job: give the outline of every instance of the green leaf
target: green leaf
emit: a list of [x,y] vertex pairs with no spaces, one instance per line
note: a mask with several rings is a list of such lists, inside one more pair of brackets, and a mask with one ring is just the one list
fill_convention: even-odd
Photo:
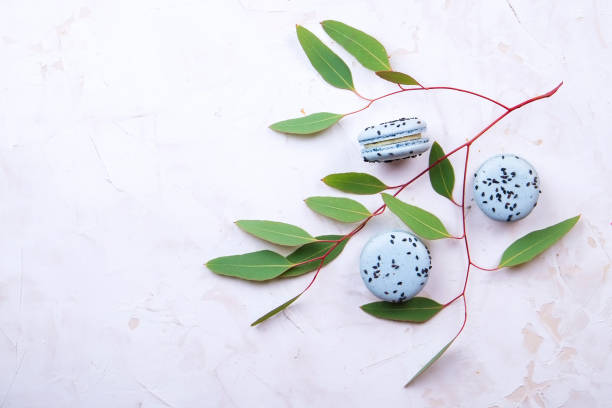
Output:
[[401,303],[395,303],[380,301],[367,304],[360,306],[362,310],[371,315],[379,318],[398,321],[420,323],[427,321],[437,314],[444,306],[431,299],[423,297],[415,297]]
[[374,176],[364,173],[348,172],[350,173],[338,173],[329,175],[323,178],[322,181],[329,186],[344,192],[358,194],[375,194],[385,190],[387,187],[384,183]]
[[534,231],[520,238],[510,245],[504,252],[499,264],[499,268],[516,266],[530,261],[538,255],[550,247],[570,231],[580,218],[580,215],[567,219],[550,227]]
[[263,281],[272,279],[280,275],[294,265],[284,257],[272,251],[265,250],[245,254],[220,257],[208,261],[206,265],[210,270],[217,274],[255,281]]
[[391,211],[397,215],[414,233],[426,239],[432,240],[452,237],[448,232],[440,220],[434,215],[418,207],[410,205],[384,192],[382,196],[385,203]]
[[286,308],[299,298],[301,295],[301,293],[298,295],[286,302],[272,310],[259,318],[252,323],[251,322],[251,326],[255,326],[280,312]]
[[317,133],[330,127],[339,121],[343,116],[342,114],[338,114],[326,112],[319,112],[321,113],[316,113],[303,117],[281,121],[270,125],[270,129],[280,132],[291,134],[305,135]]
[[236,223],[241,229],[257,237],[276,244],[288,246],[293,246],[302,245],[307,243],[317,241],[308,232],[296,226],[280,222],[260,220],[239,220]]
[[[452,196],[455,180],[454,171],[452,165],[449,160],[446,158],[429,170],[429,176],[432,187],[436,192],[452,201],[454,196]],[[443,157],[445,154],[441,146],[436,142],[434,142],[431,148],[429,158],[429,166],[433,165],[438,160]]]
[[302,26],[296,25],[298,39],[310,62],[323,78],[327,82],[331,85],[341,89],[354,90],[354,88],[351,71],[344,61],[311,32]]
[[455,336],[449,343],[448,343],[431,359],[427,362],[427,364],[420,369],[405,385],[404,387],[408,387],[414,380],[424,372],[440,358],[445,351],[449,348],[456,338]]
[[[322,256],[336,243],[330,242],[312,242],[304,245],[297,249],[286,258],[293,264],[299,263]],[[321,260],[317,260],[297,266],[293,267],[279,276],[282,278],[294,277],[299,276],[317,269]],[[348,242],[347,238],[338,244],[326,257],[323,266],[334,260],[342,251]],[[315,237],[320,240],[337,240],[343,237],[340,235],[324,235]]]
[[339,197],[322,197],[318,196],[307,198],[305,201],[309,208],[320,214],[342,222],[350,223],[360,221],[370,216],[372,214],[362,204],[352,199]]
[[388,71],[380,71],[376,72],[376,75],[383,79],[393,83],[397,83],[405,85],[420,85],[415,79],[408,75],[400,72],[387,70]]
[[358,60],[364,67],[374,71],[389,70],[391,69],[387,53],[383,45],[373,37],[359,30],[338,21],[330,20],[326,20],[321,23],[327,34]]

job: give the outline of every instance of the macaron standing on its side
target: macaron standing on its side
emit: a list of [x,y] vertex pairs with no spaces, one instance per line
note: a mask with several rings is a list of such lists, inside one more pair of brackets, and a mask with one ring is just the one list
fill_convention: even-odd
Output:
[[508,222],[520,220],[528,215],[536,205],[541,191],[537,172],[530,163],[514,154],[502,154],[491,157],[483,163],[474,175],[473,191],[475,200],[482,211],[489,217],[495,220]]
[[363,248],[360,260],[361,276],[367,288],[376,296],[384,301],[395,302],[403,302],[415,296],[424,286],[428,278],[428,274],[431,269],[431,261],[430,252],[420,239],[410,232],[402,231],[393,231],[374,236]]
[[422,120],[416,117],[403,118],[373,126],[369,126],[362,131],[359,137],[359,142],[362,146],[362,155],[365,162],[387,162],[411,157],[415,157],[427,151],[431,146],[430,138],[423,133],[426,131],[426,123]]

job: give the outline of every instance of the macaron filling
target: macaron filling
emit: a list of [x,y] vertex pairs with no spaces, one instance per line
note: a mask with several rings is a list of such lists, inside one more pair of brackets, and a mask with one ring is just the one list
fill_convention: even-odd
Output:
[[400,137],[396,137],[379,141],[364,144],[364,149],[368,149],[376,147],[380,147],[396,143],[400,143],[406,141],[414,140],[419,139],[422,137],[421,133],[414,134],[410,134],[406,136]]

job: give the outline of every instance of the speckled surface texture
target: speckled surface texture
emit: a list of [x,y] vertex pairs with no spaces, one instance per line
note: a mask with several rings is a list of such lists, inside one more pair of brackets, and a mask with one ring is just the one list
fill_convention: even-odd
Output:
[[374,295],[382,300],[392,302],[403,302],[413,297],[422,290],[427,281],[431,267],[431,259],[429,251],[423,242],[413,234],[405,231],[396,230],[375,236],[364,246],[360,258],[360,270],[361,276],[366,286]]
[[498,221],[510,222],[519,220],[525,217],[535,208],[541,191],[540,180],[534,167],[524,159],[514,154],[505,153],[494,156],[486,160],[475,173],[472,182],[473,192],[477,205],[488,217]]
[[[432,143],[426,132],[427,126],[424,120],[415,117],[407,117],[385,122],[375,125],[366,127],[360,134],[358,139],[362,147],[362,156],[365,162],[389,162],[401,159],[412,158],[416,157],[424,153],[431,147]],[[416,139],[400,141],[399,139],[412,135],[420,135]],[[382,143],[381,145],[371,146],[365,146],[374,143]]]
[[[511,0],[272,1],[130,0],[2,0],[0,6],[0,406],[4,408],[186,408],[416,407],[439,408],[609,408],[612,398],[612,180],[612,114],[612,5],[609,1]],[[251,237],[232,224],[237,219],[268,219],[297,224],[314,235],[347,233],[352,227],[314,214],[301,200],[312,195],[353,197],[373,211],[381,205],[381,195],[353,196],[331,189],[319,180],[328,174],[351,171],[371,173],[390,185],[399,185],[428,166],[427,155],[380,165],[362,162],[357,136],[366,126],[410,114],[427,120],[428,132],[447,152],[472,137],[504,111],[500,107],[467,94],[441,90],[407,92],[379,101],[315,137],[286,136],[267,129],[273,122],[316,112],[352,112],[367,104],[351,92],[330,87],[313,69],[296,40],[295,23],[310,29],[348,63],[359,93],[370,98],[399,90],[398,86],[378,79],[328,38],[318,22],[336,18],[371,33],[385,45],[392,65],[427,86],[454,86],[473,90],[512,106],[564,83],[555,96],[509,114],[472,146],[467,176],[466,217],[472,259],[483,267],[496,266],[505,248],[518,237],[581,213],[581,220],[566,237],[541,256],[521,267],[493,272],[472,270],[466,301],[469,315],[465,330],[442,357],[407,389],[402,385],[456,334],[464,314],[460,300],[421,325],[385,321],[364,313],[359,306],[375,300],[359,276],[359,253],[372,236],[405,227],[392,213],[377,217],[348,243],[341,255],[326,267],[306,294],[278,316],[254,328],[249,323],[302,291],[313,275],[259,284],[216,276],[202,265],[214,257],[270,248],[283,254],[292,252]],[[532,215],[515,223],[493,222],[478,209],[471,185],[473,174],[487,158],[506,151],[526,158],[537,168],[544,190]],[[434,268],[421,295],[445,304],[462,290],[466,250],[458,240],[427,241]],[[426,175],[400,194],[398,198],[436,214],[452,234],[461,235],[459,208],[434,192]],[[459,198],[463,151],[450,159],[456,173],[455,198]]]

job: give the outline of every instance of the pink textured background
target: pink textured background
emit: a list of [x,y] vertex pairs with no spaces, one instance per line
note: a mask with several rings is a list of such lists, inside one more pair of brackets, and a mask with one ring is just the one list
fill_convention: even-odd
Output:
[[[493,1],[265,1],[111,0],[7,1],[0,4],[0,407],[321,407],[325,406],[530,407],[609,407],[612,402],[612,284],[610,280],[611,214],[612,6],[607,2],[501,0]],[[343,233],[350,229],[312,213],[301,200],[312,195],[338,195],[318,180],[337,171],[369,171],[391,184],[398,184],[425,166],[426,157],[389,166],[368,165],[360,160],[356,136],[365,125],[415,114],[427,119],[431,134],[449,151],[495,117],[499,108],[470,96],[444,92],[398,95],[314,138],[287,137],[266,129],[274,121],[320,111],[345,112],[362,106],[353,94],[327,86],[308,63],[295,38],[294,24],[303,24],[331,44],[317,23],[326,18],[343,20],[376,36],[390,52],[392,65],[427,84],[469,88],[511,104],[552,89],[562,79],[566,83],[554,97],[513,113],[474,145],[470,172],[493,153],[514,152],[532,162],[541,175],[543,194],[535,211],[522,222],[505,226],[489,221],[473,205],[467,217],[475,261],[485,266],[495,265],[505,247],[518,236],[580,213],[583,219],[562,242],[525,267],[491,273],[474,270],[468,293],[469,320],[463,334],[442,359],[408,390],[401,386],[457,331],[463,311],[458,303],[422,326],[385,322],[368,316],[357,307],[373,300],[358,276],[358,255],[363,244],[372,234],[402,225],[389,214],[374,220],[321,275],[311,291],[290,309],[256,329],[249,322],[299,292],[308,278],[257,285],[215,276],[201,265],[212,257],[267,247],[231,224],[239,218],[270,219],[300,224],[314,234]],[[442,302],[452,298],[462,286],[464,259],[460,242],[432,242],[433,269],[424,294]],[[435,194],[424,177],[400,197],[435,212],[453,233],[461,230],[457,209]],[[333,47],[350,64],[359,92],[372,97],[394,88],[378,80],[338,47]],[[379,197],[360,198],[369,208],[377,208]]]

